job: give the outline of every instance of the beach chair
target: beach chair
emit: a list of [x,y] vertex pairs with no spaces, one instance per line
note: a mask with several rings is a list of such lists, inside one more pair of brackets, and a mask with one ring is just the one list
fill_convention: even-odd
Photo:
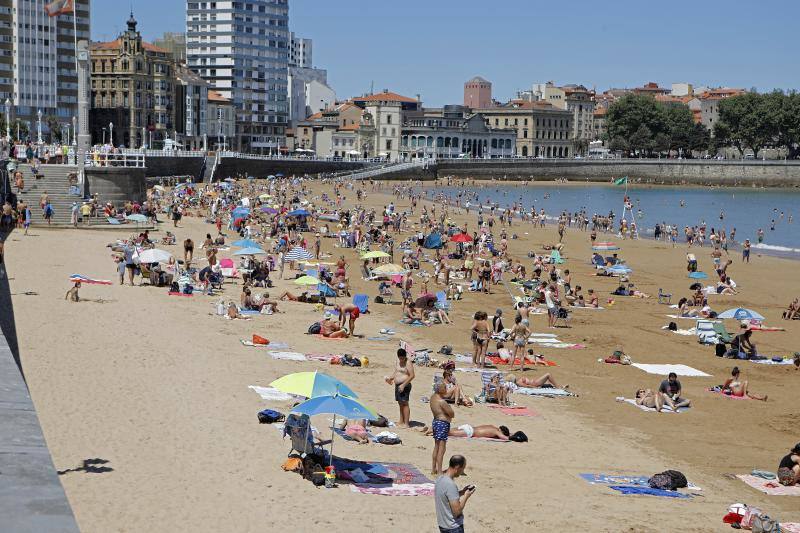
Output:
[[308,415],[299,415],[292,413],[287,416],[284,425],[283,434],[284,438],[288,435],[291,440],[291,447],[289,455],[294,451],[298,452],[302,458],[311,455],[317,456],[322,459],[320,462],[324,462],[325,452],[322,446],[331,443],[331,440],[320,440],[314,437],[311,427]]
[[[556,317],[554,323],[554,327],[570,327],[569,323],[571,318],[570,315],[570,311],[564,307],[560,307],[556,313]],[[561,326],[558,325],[561,324]]]
[[438,291],[436,294],[437,301],[435,305],[439,309],[449,312],[451,309],[451,303],[447,300],[445,291]]
[[670,293],[665,293],[662,288],[658,288],[658,303],[661,304],[671,304],[671,300],[672,294]]
[[716,333],[718,342],[729,344],[733,341],[734,335],[730,334],[726,329],[724,323],[720,322],[713,322],[712,324],[714,332]]
[[368,306],[369,300],[369,296],[365,294],[355,294],[353,297],[353,305],[357,306],[359,310],[362,314],[369,312]]
[[145,284],[145,280],[149,285],[153,285],[151,277],[151,272],[148,265],[144,263],[139,264],[140,275],[141,273],[140,286]]
[[219,262],[221,270],[221,274],[226,278],[238,278],[239,274],[235,266],[235,263],[230,259],[220,259]]
[[714,322],[707,320],[698,320],[696,324],[696,333],[699,343],[704,344],[716,344],[718,340],[718,334],[715,328]]
[[[496,386],[491,381],[494,376],[498,374],[497,372],[481,372],[482,390],[481,395],[486,403],[497,403],[496,390]],[[499,386],[505,386],[504,376],[500,375]]]

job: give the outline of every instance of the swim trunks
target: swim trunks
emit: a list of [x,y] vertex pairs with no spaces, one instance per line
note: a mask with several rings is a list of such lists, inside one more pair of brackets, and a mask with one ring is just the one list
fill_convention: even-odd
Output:
[[406,403],[410,401],[410,394],[412,386],[409,382],[406,386],[403,391],[400,391],[399,388],[400,385],[395,384],[395,400],[399,402],[406,402]]
[[442,420],[434,419],[431,427],[433,432],[433,436],[435,441],[447,441],[448,439],[450,427],[450,423]]
[[350,315],[351,319],[356,320],[360,315],[360,310],[357,308],[355,308],[350,311]]
[[458,429],[465,432],[466,434],[466,438],[472,438],[474,434],[474,430],[472,426],[467,424],[463,424],[465,425],[458,426]]

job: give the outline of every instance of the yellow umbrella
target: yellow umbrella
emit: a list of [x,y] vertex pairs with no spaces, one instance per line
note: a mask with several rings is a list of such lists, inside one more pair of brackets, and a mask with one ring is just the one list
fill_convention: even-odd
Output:
[[371,251],[366,253],[361,256],[361,259],[370,259],[385,258],[392,257],[388,253],[381,251],[377,250],[379,251]]
[[305,285],[309,286],[313,285],[317,285],[321,283],[319,279],[315,277],[306,275],[294,280],[294,283],[300,285]]
[[407,273],[406,269],[399,265],[391,263],[390,263],[379,266],[372,270],[373,275],[391,276],[398,275],[403,275]]

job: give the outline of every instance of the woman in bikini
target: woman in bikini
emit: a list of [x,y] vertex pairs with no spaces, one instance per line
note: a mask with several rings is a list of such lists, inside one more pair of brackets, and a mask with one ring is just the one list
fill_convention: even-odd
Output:
[[539,388],[548,384],[555,388],[569,389],[569,385],[565,385],[564,387],[560,387],[555,381],[550,373],[546,373],[537,378],[531,378],[523,376],[517,378],[512,373],[505,377],[507,383],[508,382],[515,383],[518,387],[531,388]]
[[527,319],[523,319],[521,315],[517,315],[515,319],[515,325],[512,331],[514,342],[514,350],[511,362],[512,368],[513,368],[515,358],[519,358],[520,362],[520,370],[524,370],[525,356],[525,349],[530,335],[529,322]]
[[488,317],[487,313],[483,311],[477,311],[474,316],[474,320],[471,329],[471,337],[474,349],[473,354],[473,364],[481,367],[485,366],[485,358],[490,336],[490,328],[487,321]]
[[757,400],[763,401],[767,401],[768,397],[767,395],[759,395],[753,394],[748,391],[748,381],[740,381],[740,371],[738,367],[734,367],[731,372],[731,377],[726,380],[722,387],[723,393],[729,393],[733,396],[740,397],[746,397]]
[[655,409],[659,412],[661,411],[664,405],[663,393],[649,389],[637,389],[635,397],[635,401],[637,405],[642,405],[646,407]]

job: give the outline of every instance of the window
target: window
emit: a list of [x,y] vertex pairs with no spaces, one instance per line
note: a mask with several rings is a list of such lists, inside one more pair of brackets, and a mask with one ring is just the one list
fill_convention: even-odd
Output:
[[391,124],[392,122],[392,115],[387,115],[387,124]]
[[529,130],[525,129],[523,131],[523,138],[527,139],[528,137],[528,131]]
[[505,126],[508,126],[509,124],[509,122],[508,118],[505,118],[504,123]]
[[392,150],[392,140],[386,140],[386,145],[385,143],[386,149],[387,150]]

